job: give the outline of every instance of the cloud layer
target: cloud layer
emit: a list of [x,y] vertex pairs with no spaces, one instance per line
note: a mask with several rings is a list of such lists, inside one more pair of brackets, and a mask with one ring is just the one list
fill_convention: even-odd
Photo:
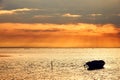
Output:
[[61,15],[64,17],[73,17],[74,18],[81,17],[81,15],[73,14],[68,13]]
[[[3,23],[5,24],[0,24],[0,32],[1,37],[0,38],[0,43],[1,47],[6,47],[4,46],[10,47],[8,46],[17,47],[120,47],[120,28],[118,28],[114,25],[110,24],[101,25],[91,24],[86,24],[82,23],[76,24],[61,24],[63,25],[57,24],[24,24],[16,23],[18,24],[8,23]],[[113,42],[114,40],[114,44]]]
[[35,10],[39,10],[37,9],[33,9],[25,8],[21,8],[23,9],[19,9],[7,10],[0,10],[0,15],[10,14],[13,15],[11,14],[16,14],[20,12],[30,11]]
[[[70,0],[72,1],[64,0],[33,0],[13,0],[1,0],[0,20],[1,24],[2,22],[7,23],[7,22],[18,23],[44,23],[59,24],[63,24],[68,23],[66,24],[73,23],[86,23],[95,24],[93,23],[100,24],[111,24],[120,25],[119,20],[120,22],[120,18],[118,17],[120,13],[119,6],[120,0],[106,0],[108,1],[100,0],[80,0],[75,0],[77,1]],[[36,10],[33,9],[43,9],[41,10]],[[23,9],[25,11],[20,11]],[[16,14],[19,13],[18,15],[13,15]],[[30,10],[34,10],[33,12]],[[2,15],[4,14],[6,14],[8,15]],[[11,14],[12,15],[9,15],[7,14]],[[23,14],[24,13],[26,14]]]

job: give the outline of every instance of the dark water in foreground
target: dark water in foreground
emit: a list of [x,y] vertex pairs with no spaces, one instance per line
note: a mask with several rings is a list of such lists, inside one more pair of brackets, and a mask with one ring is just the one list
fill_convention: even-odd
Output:
[[[21,48],[1,48],[0,51],[0,80],[120,80],[120,48],[78,48],[25,48],[27,49]],[[101,59],[105,61],[106,63],[105,68],[100,70],[96,70],[90,71],[86,70],[83,66],[85,62],[93,60],[97,60],[95,59]]]

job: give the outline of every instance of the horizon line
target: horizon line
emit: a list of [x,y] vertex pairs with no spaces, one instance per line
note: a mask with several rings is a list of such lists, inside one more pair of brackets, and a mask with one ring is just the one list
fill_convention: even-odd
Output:
[[120,47],[0,47],[1,48],[120,48]]

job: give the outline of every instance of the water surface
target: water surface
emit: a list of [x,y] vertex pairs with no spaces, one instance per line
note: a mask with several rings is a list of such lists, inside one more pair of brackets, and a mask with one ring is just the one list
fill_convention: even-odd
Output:
[[[0,48],[0,80],[119,80],[120,78],[120,48]],[[100,70],[96,70],[90,71],[86,70],[83,66],[87,61],[91,61],[92,60],[104,60],[106,63],[105,68]]]

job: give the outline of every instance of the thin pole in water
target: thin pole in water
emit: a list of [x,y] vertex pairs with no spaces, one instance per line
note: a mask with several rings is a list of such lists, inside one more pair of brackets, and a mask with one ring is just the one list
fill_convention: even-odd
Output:
[[50,68],[51,66],[51,71],[53,71],[53,61],[51,61],[50,66],[51,64]]

